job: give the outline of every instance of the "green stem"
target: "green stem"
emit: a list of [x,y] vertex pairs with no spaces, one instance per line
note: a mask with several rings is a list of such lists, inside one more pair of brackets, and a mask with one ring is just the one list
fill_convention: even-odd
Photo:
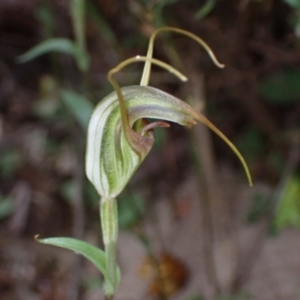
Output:
[[109,278],[105,278],[105,294],[108,299],[112,299],[119,282],[117,266],[116,261],[116,246],[118,234],[118,221],[117,202],[115,198],[102,198],[100,202],[100,211],[103,240],[105,248],[106,266],[108,277]]
[[85,53],[86,52],[85,37],[85,1],[83,0],[72,0],[71,5],[71,11],[73,22],[73,26],[75,35],[75,39],[78,47],[81,51]]

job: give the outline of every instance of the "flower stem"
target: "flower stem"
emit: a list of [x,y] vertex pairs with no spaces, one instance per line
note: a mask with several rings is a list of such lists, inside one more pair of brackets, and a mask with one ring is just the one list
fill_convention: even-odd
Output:
[[103,240],[105,248],[105,252],[107,275],[108,278],[105,278],[105,292],[107,300],[112,298],[119,283],[119,278],[117,266],[116,261],[116,246],[118,234],[118,221],[117,202],[115,198],[101,198],[100,205],[100,211]]

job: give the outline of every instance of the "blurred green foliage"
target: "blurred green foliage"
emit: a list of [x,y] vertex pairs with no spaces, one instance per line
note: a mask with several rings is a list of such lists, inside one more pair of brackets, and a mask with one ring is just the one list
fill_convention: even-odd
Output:
[[214,8],[217,2],[217,0],[207,0],[207,1],[203,7],[195,14],[196,19],[198,19],[198,20],[203,18],[211,12]]
[[70,204],[71,204],[73,200],[76,196],[76,193],[78,189],[76,183],[77,182],[73,179],[66,181],[62,184],[61,189],[61,193],[64,199]]
[[259,93],[263,96],[268,100],[280,105],[287,105],[292,104],[300,100],[300,70],[294,69],[282,69],[262,79],[259,84]]
[[75,41],[82,54],[83,55],[87,55],[85,48],[85,0],[71,0],[70,6],[71,10],[71,14],[73,21],[73,28],[75,36]]
[[242,154],[246,156],[248,161],[256,161],[258,156],[262,153],[263,149],[265,148],[264,141],[265,141],[259,129],[254,125],[250,124],[243,131],[243,133],[238,139],[235,143],[237,147],[241,152]]
[[291,7],[295,9],[300,9],[300,1],[298,0],[284,0],[285,4],[286,3]]
[[1,176],[5,178],[9,178],[12,177],[22,164],[23,162],[22,157],[18,149],[12,149],[14,150],[9,150],[1,154],[0,161],[0,172]]
[[40,95],[39,100],[33,103],[33,113],[41,118],[45,120],[55,121],[57,117],[58,112],[61,105],[60,104],[58,96],[58,85],[55,79],[51,76],[43,76],[40,80],[39,84],[40,88]]
[[92,206],[97,205],[98,208],[99,202],[99,196],[93,185],[87,180],[85,180],[84,185],[84,194],[86,201],[86,203],[90,204]]
[[18,57],[17,61],[20,63],[24,63],[32,60],[42,55],[53,52],[57,52],[67,54],[73,57],[77,63],[78,67],[82,72],[86,71],[89,67],[90,60],[89,55],[80,48],[72,41],[68,39],[64,38],[49,38],[34,47],[22,55]]
[[286,227],[292,226],[300,230],[300,180],[298,176],[292,175],[288,179],[282,190],[281,195],[279,199],[277,208],[276,210],[274,223],[276,227],[280,230]]
[[203,297],[201,296],[193,296],[189,298],[187,299],[189,300],[203,300]]
[[95,23],[101,35],[109,45],[113,46],[116,50],[119,46],[118,45],[118,39],[116,35],[109,24],[99,10],[96,9],[94,5],[90,2],[86,2],[86,7],[88,18],[92,19]]
[[240,294],[229,296],[221,296],[216,298],[215,300],[250,300],[251,298],[248,294],[242,293],[238,293]]
[[14,209],[14,205],[12,199],[9,197],[0,197],[0,221],[8,217],[13,213]]
[[284,170],[285,165],[285,161],[281,154],[275,149],[268,154],[267,158],[267,162],[272,168],[278,172],[278,174],[282,173],[283,168]]
[[248,222],[253,223],[259,221],[264,217],[265,217],[270,210],[270,203],[271,199],[260,194],[257,194],[253,197],[252,202],[252,203],[248,217]]
[[130,193],[126,195],[121,197],[120,198],[118,202],[119,226],[124,229],[129,229],[135,225],[140,221],[144,214],[146,210],[146,203],[142,197],[135,193]]
[[62,90],[60,94],[62,101],[68,109],[73,115],[77,121],[85,131],[87,130],[90,118],[92,114],[94,107],[90,101],[86,98],[78,93],[75,92],[70,90]]
[[86,277],[83,279],[83,283],[84,287],[88,289],[88,290],[99,289],[99,287],[103,286],[103,280],[98,277],[94,277],[88,276],[90,277]]

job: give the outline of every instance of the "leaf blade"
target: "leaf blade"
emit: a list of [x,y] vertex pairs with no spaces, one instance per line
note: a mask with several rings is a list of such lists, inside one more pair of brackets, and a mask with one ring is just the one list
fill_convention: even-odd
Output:
[[38,242],[44,244],[55,246],[70,250],[76,252],[74,253],[79,253],[82,255],[94,264],[107,279],[107,274],[105,264],[105,255],[104,251],[90,244],[83,241],[72,238],[64,237],[52,237],[54,238],[37,239]]
[[17,61],[20,63],[24,63],[34,59],[44,54],[46,54],[53,51],[59,52],[71,55],[74,57],[76,56],[76,47],[73,42],[65,38],[52,38],[47,40],[40,43],[29,50],[22,55],[17,57]]
[[88,69],[90,61],[88,54],[77,46],[74,42],[68,39],[64,38],[51,38],[44,41],[35,46],[26,52],[22,55],[17,57],[17,63],[25,63],[34,59],[42,55],[52,52],[57,52],[67,54],[72,56],[75,60],[80,70],[84,71]]

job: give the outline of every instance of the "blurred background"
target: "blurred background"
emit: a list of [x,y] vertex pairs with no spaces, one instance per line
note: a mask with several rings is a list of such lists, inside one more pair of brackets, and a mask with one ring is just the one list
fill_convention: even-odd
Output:
[[[188,30],[205,39],[225,68],[218,69],[199,45],[179,34],[159,34],[155,44],[154,57],[166,61],[183,72],[190,80],[184,83],[162,69],[153,67],[150,84],[184,100],[208,117],[239,149],[248,163],[255,185],[250,189],[240,163],[225,143],[200,124],[188,129],[173,124],[170,129],[157,129],[155,146],[119,198],[120,236],[118,244],[118,260],[122,273],[122,281],[115,299],[126,300],[144,299],[155,300],[251,300],[300,299],[300,180],[299,176],[300,118],[300,0],[211,0],[205,1],[181,0],[88,0],[84,2],[76,0],[0,0],[0,299],[5,300],[50,300],[103,299],[102,279],[95,267],[72,252],[38,244],[33,240],[36,233],[42,237],[63,236],[76,237],[102,247],[99,219],[98,196],[84,175],[84,158],[87,124],[94,106],[113,89],[107,79],[107,72],[124,59],[146,53],[148,40],[155,28],[168,25]],[[135,64],[116,75],[121,86],[139,84],[143,64]]]

